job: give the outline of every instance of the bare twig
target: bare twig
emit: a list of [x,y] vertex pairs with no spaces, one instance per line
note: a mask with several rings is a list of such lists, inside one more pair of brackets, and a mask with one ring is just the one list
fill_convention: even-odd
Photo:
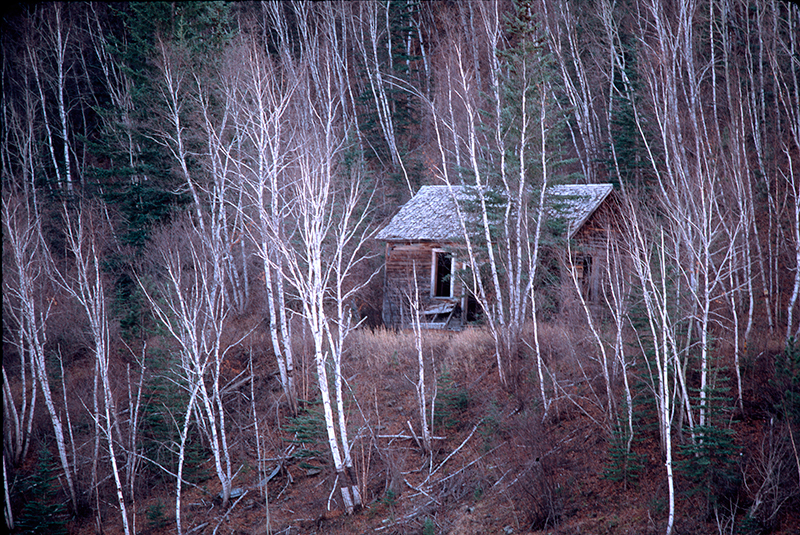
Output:
[[223,517],[216,526],[213,531],[211,535],[216,535],[217,532],[222,523],[227,519],[231,512],[242,499],[246,496],[248,492],[246,489],[242,494],[233,504],[223,516]]
[[405,478],[403,480],[409,488],[418,492],[424,495],[434,502],[438,505],[441,505],[439,501],[434,498],[424,490],[421,488],[412,486]]
[[485,419],[481,419],[473,428],[469,435],[465,439],[461,444],[442,461],[431,473],[426,480],[427,481],[432,476],[448,462],[454,455],[459,452],[474,434],[479,426]]

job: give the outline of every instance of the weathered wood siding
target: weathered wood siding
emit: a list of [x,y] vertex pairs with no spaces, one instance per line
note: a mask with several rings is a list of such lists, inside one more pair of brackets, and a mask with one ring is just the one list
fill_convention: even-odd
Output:
[[573,238],[574,243],[583,250],[596,253],[599,251],[605,252],[606,247],[609,234],[616,226],[616,220],[615,215],[609,206],[610,202],[606,202],[597,209],[587,220],[575,234]]
[[572,240],[572,262],[576,265],[585,264],[587,257],[591,268],[581,282],[583,294],[592,308],[599,307],[605,304],[604,292],[608,283],[607,249],[610,236],[613,240],[618,224],[618,212],[614,202],[609,199],[605,202],[592,214],[575,234]]

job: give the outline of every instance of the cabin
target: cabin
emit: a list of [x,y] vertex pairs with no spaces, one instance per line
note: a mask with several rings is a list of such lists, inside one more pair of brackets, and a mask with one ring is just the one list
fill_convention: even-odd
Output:
[[618,201],[612,184],[570,184],[550,187],[548,198],[551,217],[561,219],[566,227],[566,236],[569,241],[569,258],[564,250],[562,256],[562,282],[568,286],[574,285],[567,270],[571,268],[574,272],[583,296],[590,308],[597,310],[604,304],[603,286],[606,269],[607,250],[609,235],[617,228],[619,209]]
[[[468,186],[429,185],[421,188],[376,236],[377,240],[386,242],[382,318],[384,325],[403,328],[412,325],[412,303],[419,303],[422,328],[460,330],[477,312],[477,306],[457,274],[465,267],[458,254],[464,234],[460,213],[465,213],[464,206],[474,195]],[[574,243],[571,259],[563,258],[573,266],[588,301],[599,299],[601,295],[601,271],[598,267],[605,257],[606,237],[610,222],[617,211],[613,198],[613,186],[609,184],[591,185],[559,185],[548,188],[548,214],[563,221],[568,238]]]

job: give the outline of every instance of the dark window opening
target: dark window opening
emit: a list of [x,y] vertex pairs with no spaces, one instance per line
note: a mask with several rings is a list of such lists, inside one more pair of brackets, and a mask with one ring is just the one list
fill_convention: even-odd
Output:
[[470,294],[467,298],[467,302],[466,319],[467,322],[477,322],[481,320],[482,314],[482,310],[477,300],[474,296]]
[[592,256],[583,256],[579,258],[576,266],[577,276],[582,293],[587,302],[591,302],[594,300],[592,264]]
[[452,255],[448,253],[438,252],[435,255],[434,289],[434,297],[452,297],[452,288],[451,284],[452,278]]

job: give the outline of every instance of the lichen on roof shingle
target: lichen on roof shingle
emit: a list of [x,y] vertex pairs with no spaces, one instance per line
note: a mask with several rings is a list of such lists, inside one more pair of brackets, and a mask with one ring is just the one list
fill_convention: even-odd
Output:
[[[423,186],[400,210],[392,219],[389,224],[376,235],[376,239],[386,241],[423,241],[444,242],[458,240],[463,234],[456,206],[456,198],[460,204],[474,198],[474,186],[438,186]],[[552,186],[548,190],[548,203],[551,216],[564,217],[571,238],[613,190],[612,184],[575,185],[577,184]],[[466,213],[462,206],[462,214]]]
[[455,197],[461,200],[466,200],[467,190],[461,186],[440,186],[422,186],[418,192],[408,201],[392,219],[388,225],[377,234],[376,239],[387,241],[447,241],[455,239],[462,235],[461,225],[456,207]]

